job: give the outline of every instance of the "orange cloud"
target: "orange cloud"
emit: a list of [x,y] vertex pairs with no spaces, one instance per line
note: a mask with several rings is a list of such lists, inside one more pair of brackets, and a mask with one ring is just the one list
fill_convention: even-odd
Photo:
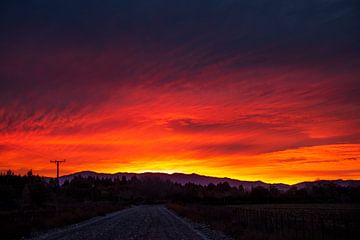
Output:
[[[22,173],[32,168],[36,173],[55,176],[50,160],[67,158],[67,162],[62,167],[62,174],[83,170],[108,172],[127,171],[177,171],[264,181],[289,183],[320,178],[344,178],[359,179],[360,110],[359,57],[358,15],[349,13],[356,8],[352,2],[341,3],[315,3],[313,8],[305,13],[302,4],[289,7],[274,2],[272,9],[262,4],[248,4],[241,1],[215,3],[199,7],[195,4],[184,4],[180,1],[167,2],[159,1],[145,4],[122,1],[94,8],[95,4],[58,2],[43,6],[20,6],[11,1],[2,5],[0,53],[0,170],[12,169]],[[83,14],[73,14],[77,10]]]

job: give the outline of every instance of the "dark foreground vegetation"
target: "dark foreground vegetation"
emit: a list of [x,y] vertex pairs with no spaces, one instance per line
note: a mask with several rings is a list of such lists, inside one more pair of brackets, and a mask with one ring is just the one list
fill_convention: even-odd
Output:
[[[241,187],[231,187],[228,183],[212,184],[204,186],[189,183],[184,185],[161,180],[153,177],[138,179],[134,176],[130,179],[123,178],[109,179],[75,177],[71,182],[67,181],[61,186],[57,185],[55,180],[33,175],[31,171],[26,176],[18,176],[9,171],[0,175],[0,221],[1,239],[18,239],[36,232],[73,223],[135,204],[154,204],[165,203],[178,213],[196,221],[203,222],[223,231],[236,238],[244,237],[256,239],[354,239],[354,236],[359,236],[360,223],[359,218],[359,209],[356,204],[360,202],[360,188],[353,188],[341,187],[331,184],[303,189],[292,188],[284,193],[275,188],[268,189],[261,187],[254,188],[250,191],[246,191]],[[328,207],[331,202],[335,207]]]
[[[18,176],[9,171],[5,174],[0,175],[0,239],[18,239],[30,236],[31,233],[48,229],[67,225],[75,223],[97,216],[105,215],[107,213],[122,209],[128,206],[126,202],[115,201],[107,196],[109,189],[104,182],[100,181],[94,184],[87,180],[83,181],[75,181],[71,184],[58,188],[55,180],[32,175],[31,170],[26,176]],[[93,195],[90,198],[86,192],[89,185],[94,189],[97,189],[97,196]],[[94,194],[93,190],[90,194]]]
[[253,240],[263,240],[267,239],[276,240],[343,240],[347,239],[351,240],[359,239],[360,233],[360,205],[326,204],[253,204],[249,205],[245,204],[233,206],[222,206],[191,204],[167,204],[168,207],[180,215],[196,222],[208,225],[215,229],[219,230],[236,239]]

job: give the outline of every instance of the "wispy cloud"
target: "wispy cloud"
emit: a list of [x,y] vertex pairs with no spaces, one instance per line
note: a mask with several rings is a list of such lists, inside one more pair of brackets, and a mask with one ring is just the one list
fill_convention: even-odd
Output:
[[[352,159],[355,170],[359,157],[352,145],[360,144],[360,103],[359,65],[360,39],[357,3],[351,0],[337,1],[275,2],[269,5],[260,0],[248,1],[217,0],[184,2],[180,1],[131,1],[89,2],[84,0],[72,3],[65,1],[43,1],[20,4],[15,1],[2,1],[0,9],[0,140],[0,168],[22,169],[26,166],[48,174],[44,159],[65,155],[75,163],[66,167],[68,172],[86,168],[106,171],[153,169],[166,170],[171,167],[185,171],[201,169],[206,173],[220,175],[243,176],[242,166],[246,165],[247,175],[269,178],[273,175],[267,170],[287,172],[281,167],[286,165],[289,174],[301,177],[301,172],[292,171],[292,165],[319,167],[320,162],[328,175],[339,176],[348,174],[348,159]],[[333,149],[334,144],[352,152]],[[339,165],[339,171],[335,171],[332,164]],[[41,158],[30,151],[40,152]],[[305,176],[317,174],[315,170]],[[8,144],[19,147],[7,148]]]

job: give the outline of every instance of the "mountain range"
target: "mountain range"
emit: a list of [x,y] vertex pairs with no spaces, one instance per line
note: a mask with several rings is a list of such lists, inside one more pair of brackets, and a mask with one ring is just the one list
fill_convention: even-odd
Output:
[[292,187],[297,187],[298,189],[315,186],[320,186],[325,185],[330,183],[334,184],[338,186],[347,187],[360,187],[360,180],[344,180],[340,179],[336,180],[320,180],[308,182],[302,182],[295,184],[289,185],[291,184],[276,183],[272,184],[259,181],[245,181],[228,178],[223,178],[200,175],[195,173],[191,174],[177,173],[170,174],[164,173],[151,172],[139,173],[133,173],[121,172],[112,174],[104,173],[99,173],[91,171],[83,171],[67,175],[61,176],[59,180],[62,185],[66,180],[71,181],[75,177],[79,176],[84,177],[95,177],[112,179],[126,177],[127,180],[135,176],[139,179],[150,177],[155,177],[165,181],[169,180],[170,181],[182,184],[191,183],[202,185],[207,185],[211,183],[216,184],[224,182],[228,182],[230,186],[235,187],[242,185],[246,191],[252,188],[261,186],[266,188],[275,187],[282,191],[285,191]]

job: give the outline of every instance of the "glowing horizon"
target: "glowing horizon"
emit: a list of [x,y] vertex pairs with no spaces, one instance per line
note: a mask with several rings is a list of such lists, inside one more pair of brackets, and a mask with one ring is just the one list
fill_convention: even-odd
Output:
[[30,169],[39,175],[55,176],[54,166],[48,162],[55,159],[67,159],[61,170],[62,174],[87,170],[106,173],[152,171],[195,173],[203,175],[269,182],[294,183],[319,179],[360,179],[360,33],[355,29],[360,29],[356,4],[350,1],[302,3],[293,4],[275,3],[270,7],[257,0],[251,2],[215,1],[209,0],[208,4],[160,1],[152,3],[124,1],[100,4],[96,0],[92,5],[83,0],[76,3],[40,1],[21,5],[6,0],[1,8],[0,73],[0,171],[11,169],[18,173],[25,173]]

